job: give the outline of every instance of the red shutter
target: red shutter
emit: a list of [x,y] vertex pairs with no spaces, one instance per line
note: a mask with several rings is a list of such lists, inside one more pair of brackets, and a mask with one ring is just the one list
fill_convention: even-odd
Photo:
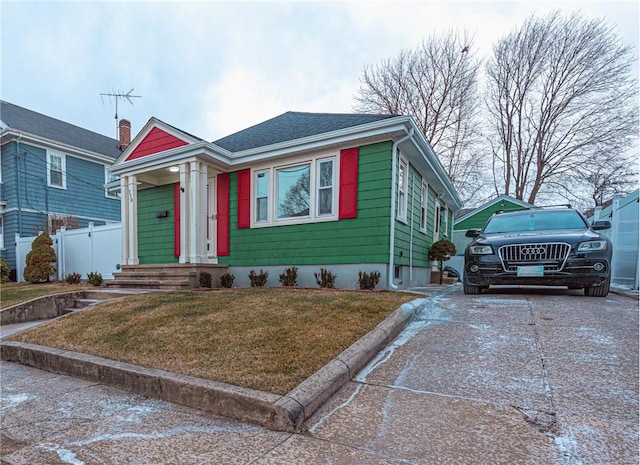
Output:
[[217,232],[216,236],[217,252],[217,256],[228,256],[230,252],[229,241],[229,232],[230,228],[229,221],[229,173],[224,173],[217,176],[217,190],[216,194],[217,214]]
[[238,228],[250,228],[250,217],[251,195],[250,189],[251,181],[250,168],[237,172],[238,178]]
[[180,196],[181,192],[180,187],[180,183],[178,182],[174,184],[174,257],[180,257],[180,217],[181,213],[180,206]]
[[340,156],[340,181],[339,204],[339,219],[354,218],[357,216],[357,201],[358,179],[358,147],[354,148],[342,150]]

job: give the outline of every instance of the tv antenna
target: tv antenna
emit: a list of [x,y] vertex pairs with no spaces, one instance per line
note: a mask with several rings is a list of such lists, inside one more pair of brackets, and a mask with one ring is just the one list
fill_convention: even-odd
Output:
[[108,97],[110,102],[115,100],[115,116],[116,122],[118,118],[118,104],[119,100],[128,101],[132,106],[133,104],[132,98],[143,98],[139,95],[131,95],[135,88],[131,88],[127,93],[117,92],[114,90],[110,93],[100,93],[101,99],[104,97]]

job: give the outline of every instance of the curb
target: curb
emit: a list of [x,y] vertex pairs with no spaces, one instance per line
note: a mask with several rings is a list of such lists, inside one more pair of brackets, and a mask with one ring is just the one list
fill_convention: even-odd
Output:
[[133,393],[174,403],[255,424],[279,431],[300,432],[303,424],[322,404],[360,371],[381,350],[398,335],[413,318],[425,299],[417,299],[401,306],[373,329],[284,396],[264,392],[203,379],[110,360],[85,354],[20,342],[7,341],[0,343],[0,359],[25,365],[51,372],[85,379],[116,387]]

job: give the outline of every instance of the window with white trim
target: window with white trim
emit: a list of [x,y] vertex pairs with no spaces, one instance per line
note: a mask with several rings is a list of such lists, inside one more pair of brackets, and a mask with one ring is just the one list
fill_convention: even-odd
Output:
[[252,190],[252,217],[254,226],[260,226],[278,224],[292,224],[337,219],[336,167],[336,156],[328,157],[324,156],[287,165],[258,170],[254,171],[254,178]]
[[407,215],[407,201],[408,173],[408,165],[406,161],[400,160],[399,164],[398,177],[398,199],[397,197],[398,205],[397,218],[403,221],[406,221]]
[[0,214],[0,250],[5,250],[4,243],[4,233],[3,220],[3,216],[4,215]]
[[422,184],[421,207],[420,220],[420,229],[422,232],[426,232],[427,226],[427,218],[428,196],[428,184],[423,181]]
[[66,158],[64,154],[48,151],[47,152],[47,186],[66,189]]
[[448,228],[449,220],[448,207],[445,205],[443,209],[444,222],[444,226],[443,230],[444,232],[444,236],[447,237],[449,236],[449,226]]
[[[113,174],[108,171],[107,166],[104,167],[105,173],[105,184],[108,184],[119,180],[121,178],[118,176]],[[109,191],[109,189],[105,189],[105,197],[115,199],[119,198],[117,192]]]
[[436,200],[435,204],[434,225],[434,242],[438,240],[439,240],[440,229],[441,215],[441,207],[439,201]]
[[269,221],[269,171],[260,171],[255,173],[255,222],[259,222],[264,223]]

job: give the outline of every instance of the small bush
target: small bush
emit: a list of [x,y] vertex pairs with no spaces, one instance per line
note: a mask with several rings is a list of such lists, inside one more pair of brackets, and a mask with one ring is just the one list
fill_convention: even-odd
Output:
[[279,280],[283,286],[297,286],[297,273],[298,269],[296,266],[294,266],[287,268],[279,276]]
[[369,273],[360,271],[359,274],[359,281],[360,289],[366,289],[373,290],[379,282],[380,278],[380,274],[377,270]]
[[67,275],[65,281],[69,284],[80,284],[81,282],[81,274],[76,272],[72,272]]
[[103,282],[103,279],[100,273],[96,272],[91,272],[87,274],[87,283],[94,286],[101,286]]
[[256,274],[254,270],[251,270],[249,274],[249,278],[251,283],[251,287],[263,287],[266,285],[268,278],[268,273],[264,271],[261,269],[259,274]]
[[5,284],[3,283],[8,283],[11,272],[11,268],[9,264],[5,261],[3,257],[0,257],[0,283]]
[[199,286],[202,288],[211,288],[212,286],[212,276],[209,272],[203,271],[202,270],[199,274]]
[[26,257],[26,265],[23,274],[24,279],[28,282],[33,284],[40,283],[49,282],[50,278],[56,271],[54,264],[57,260],[56,254],[52,246],[53,242],[49,234],[46,231],[42,233],[33,241],[31,250]]
[[337,279],[337,275],[333,273],[329,270],[321,267],[320,274],[314,273],[315,278],[318,285],[322,288],[335,288],[335,280]]
[[224,273],[226,274],[221,275],[220,279],[221,285],[224,288],[231,288],[235,279],[235,275],[228,273]]

